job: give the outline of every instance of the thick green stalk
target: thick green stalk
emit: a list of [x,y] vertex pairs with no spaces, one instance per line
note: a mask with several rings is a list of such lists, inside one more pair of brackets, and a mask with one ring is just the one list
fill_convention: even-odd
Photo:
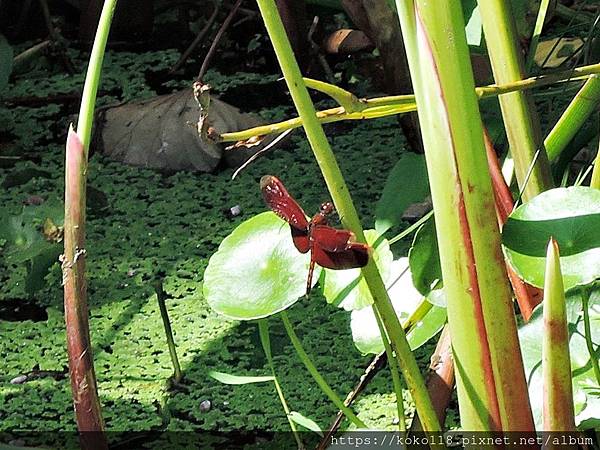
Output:
[[87,161],[96,96],[104,52],[115,6],[117,0],[107,0],[104,4],[90,59],[83,92],[77,132],[70,129],[67,141],[65,171],[65,210],[64,233],[64,253],[62,257],[62,266],[64,290],[64,302],[69,369],[77,427],[81,434],[81,447],[86,450],[103,450],[108,448],[97,390],[89,328],[85,275],[85,218]]
[[288,405],[278,380],[275,370],[275,368],[272,356],[269,331],[268,319],[262,319],[258,321],[259,329],[259,333],[264,352],[273,377],[275,388],[285,413],[291,429],[299,449],[305,448],[300,437],[295,422],[290,418],[291,411]]
[[[259,8],[295,106],[302,121],[308,139],[344,227],[354,232],[359,242],[366,242],[359,218],[340,170],[322,127],[317,118],[315,109],[303,80],[275,4],[273,0],[257,0]],[[368,265],[361,270],[373,298],[374,304],[381,317],[409,389],[415,402],[416,407],[423,422],[425,431],[440,431],[440,425],[424,382],[403,330],[393,308],[383,281],[373,259],[371,257]]]
[[[543,142],[538,117],[531,98],[529,94],[524,92],[517,92],[509,94],[501,95],[499,99],[511,152],[514,161],[517,180],[521,189],[525,184],[525,176],[538,150],[541,150],[524,191],[524,199],[529,199],[540,193],[553,187],[552,176],[549,162],[543,147]],[[478,3],[495,80],[498,85],[524,79],[522,57],[518,45],[518,37],[510,3],[505,0],[479,0]]]
[[287,333],[298,356],[321,389],[340,411],[357,427],[363,429],[367,429],[366,424],[354,414],[354,412],[348,407],[343,402],[324,379],[304,349],[300,340],[296,334],[286,312],[284,311],[280,313],[280,314]]
[[549,160],[554,161],[558,158],[567,145],[572,140],[592,114],[597,110],[600,99],[600,77],[593,76],[588,79],[556,123],[545,139],[544,142]]
[[544,394],[543,403],[543,430],[547,432],[562,432],[575,430],[573,397],[571,377],[571,370],[565,298],[560,261],[559,249],[557,243],[554,239],[550,239],[547,251],[544,290],[543,310],[544,328],[542,355],[543,387]]
[[527,400],[528,396],[517,333],[511,295],[502,253],[480,117],[460,2],[443,2],[396,0],[414,86],[424,143],[434,211],[456,372],[462,428],[475,431],[533,431],[533,420]]

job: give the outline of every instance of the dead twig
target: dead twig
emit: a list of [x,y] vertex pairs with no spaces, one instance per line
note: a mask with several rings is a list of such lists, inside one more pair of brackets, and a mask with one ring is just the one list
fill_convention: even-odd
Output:
[[198,46],[203,40],[212,27],[215,21],[219,11],[219,8],[215,1],[213,4],[213,11],[211,15],[203,28],[202,28],[193,41],[184,52],[179,59],[170,70],[168,74],[173,74],[179,70]]
[[237,0],[216,35],[205,57],[201,67],[198,75],[197,80],[201,81],[207,70],[211,60],[222,37],[225,32],[229,26],[233,19],[243,0]]

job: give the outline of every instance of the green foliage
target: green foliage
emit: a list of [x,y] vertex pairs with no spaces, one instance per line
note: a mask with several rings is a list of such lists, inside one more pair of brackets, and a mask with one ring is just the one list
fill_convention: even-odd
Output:
[[4,242],[2,249],[6,264],[18,264],[25,263],[27,268],[27,275],[25,279],[25,289],[28,294],[32,294],[44,286],[44,278],[48,270],[53,264],[58,262],[58,257],[62,250],[62,245],[59,243],[62,237],[63,211],[62,203],[54,198],[39,206],[24,206],[20,215],[12,216],[3,211],[0,215],[0,241]]
[[441,286],[442,276],[438,248],[435,224],[435,220],[432,216],[419,229],[415,235],[412,246],[409,252],[409,261],[413,284],[422,295],[427,296],[433,290]]
[[511,214],[503,229],[503,242],[506,255],[511,265],[522,278],[535,286],[544,287],[545,257],[547,243],[552,236],[558,243],[561,255],[561,267],[566,291],[575,286],[589,284],[600,277],[600,197],[600,190],[586,187],[559,188],[544,192],[520,207]]
[[[90,162],[89,183],[104,192],[107,200],[104,213],[88,215],[86,251],[92,338],[99,390],[109,431],[164,429],[168,431],[195,430],[290,430],[270,383],[228,386],[206,377],[209,370],[239,374],[265,374],[267,369],[255,326],[226,320],[212,311],[201,294],[203,273],[210,255],[214,253],[222,239],[247,218],[266,210],[258,188],[258,178],[267,172],[285,176],[286,185],[302,205],[318,205],[328,197],[302,133],[295,133],[289,145],[259,160],[231,183],[230,173],[194,175],[183,173],[168,175],[111,162],[96,153]],[[0,357],[4,366],[0,379],[0,432],[16,429],[71,430],[75,427],[68,379],[41,378],[15,386],[9,381],[39,365],[41,370],[65,371],[66,361],[61,275],[57,263],[46,277],[47,283],[35,296],[36,304],[46,308],[48,321],[1,322]],[[55,103],[37,108],[0,108],[0,130],[14,136],[15,146],[40,158],[38,166],[52,176],[35,178],[1,191],[2,212],[16,217],[22,213],[22,202],[33,196],[61,198],[63,194],[64,138],[70,119],[64,115],[65,108]],[[299,323],[304,345],[340,396],[346,395],[369,361],[352,350],[348,313],[313,299],[298,301],[289,312],[291,319]],[[402,152],[402,135],[394,118],[355,124],[348,132],[331,136],[363,217],[371,217],[374,194],[383,188],[384,178],[368,169],[374,165],[391,168]],[[281,327],[273,327],[272,345],[277,373],[290,404],[324,427],[336,411],[313,386],[313,381],[296,357]],[[138,54],[111,51],[101,87],[113,96],[102,96],[100,105],[152,94],[150,86],[142,86],[147,70],[165,70],[173,61],[170,51]],[[165,291],[175,298],[166,300],[184,375],[184,388],[171,392],[166,381],[173,374],[156,300],[150,281],[157,270],[165,271]],[[34,72],[10,85],[11,96],[35,96],[67,93],[81,89],[82,77]],[[370,426],[391,430],[394,407],[387,408],[392,385],[384,376],[370,387],[359,408],[360,415],[368,414]],[[0,301],[25,297],[25,264],[0,264],[3,285]],[[220,210],[239,203],[244,215],[229,221]],[[181,433],[170,433],[152,448],[167,448]],[[69,51],[80,71],[85,68],[85,56]],[[284,115],[285,107],[262,111],[265,118]],[[208,398],[214,406],[208,411],[200,411],[199,404]],[[31,164],[18,162],[14,170],[26,169]],[[370,400],[381,406],[370,414]],[[1,179],[11,173],[0,167]],[[235,78],[220,76],[233,86]],[[121,97],[121,84],[127,88],[125,97]],[[359,142],[365,153],[355,151]],[[227,446],[221,437],[216,445]],[[289,226],[282,227],[289,237]],[[425,351],[421,361],[427,365]]]
[[235,385],[242,385],[252,383],[272,382],[275,378],[272,376],[242,376],[230,374],[214,371],[210,371],[208,374],[210,377],[224,384]]
[[[349,310],[361,309],[372,304],[373,300],[365,280],[361,274],[361,269],[357,268],[358,269],[336,270],[325,269],[323,288],[323,294],[328,302],[336,306]],[[368,244],[373,248],[373,252],[370,257],[373,257],[385,281],[389,277],[393,255],[389,247],[387,240],[379,237],[379,233],[374,230],[365,230],[365,234]]]
[[[413,287],[407,257],[392,262],[390,270],[391,274],[388,278],[388,290],[392,303],[401,323],[405,322],[417,308],[420,302],[426,299]],[[378,354],[385,350],[372,308],[365,307],[361,309],[352,311],[351,326],[354,343],[359,351],[364,354]],[[446,320],[446,313],[444,308],[433,306],[425,316],[407,336],[411,349],[415,350],[424,344],[441,330]]]
[[[573,384],[576,420],[576,424],[582,428],[597,428],[600,424],[600,386],[595,378],[584,336],[581,293],[574,289],[567,296],[566,302],[569,337],[569,346]],[[543,389],[541,360],[542,362],[542,346],[543,322],[542,305],[534,311],[530,321],[519,329],[519,335],[534,417],[538,427],[541,426]],[[600,343],[600,287],[596,286],[591,295],[588,308],[592,323],[592,342]],[[596,348],[595,359],[600,356]]]
[[311,419],[306,417],[298,412],[296,411],[291,411],[289,415],[290,419],[296,423],[304,427],[309,430],[314,432],[322,436],[324,436],[318,424]]
[[[400,158],[388,176],[383,192],[375,208],[375,228],[381,235],[392,227],[400,223],[402,215],[408,206],[414,203],[423,201],[429,193],[429,186],[426,166],[424,156],[411,153],[407,153]],[[399,192],[403,194],[398,195]]]
[[[230,318],[240,320],[250,320],[267,317],[285,309],[292,305],[304,294],[310,255],[299,253],[293,244],[289,226],[272,212],[265,212],[245,221],[223,240],[218,250],[211,258],[204,274],[203,294],[213,310]],[[316,269],[313,281],[319,276]]]

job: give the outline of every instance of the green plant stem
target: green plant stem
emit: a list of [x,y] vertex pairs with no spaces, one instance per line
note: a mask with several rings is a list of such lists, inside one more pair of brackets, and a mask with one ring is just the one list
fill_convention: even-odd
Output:
[[[256,0],[291,95],[304,127],[307,137],[344,227],[354,232],[359,242],[366,242],[362,227],[348,189],[322,127],[318,120],[314,106],[309,95],[275,4],[274,0]],[[424,382],[403,330],[393,308],[383,281],[374,261],[371,257],[369,262],[362,271],[375,305],[383,321],[405,379],[423,423],[425,431],[439,431],[441,428]]]
[[154,285],[160,312],[164,328],[171,361],[173,366],[174,371],[173,380],[178,384],[182,378],[182,373],[177,354],[168,312],[165,301],[167,297],[166,293],[164,290],[162,280],[157,280]]
[[482,122],[476,95],[460,2],[432,2],[428,0],[397,0],[396,4],[417,102],[437,231],[437,235],[457,382],[462,428],[475,431],[535,430],[529,405],[526,380],[519,345],[511,292],[506,274],[483,136]]
[[540,36],[546,19],[548,9],[550,4],[550,0],[541,0],[540,6],[538,12],[535,25],[527,55],[525,66],[525,73],[530,74],[533,66],[535,55],[539,41]]
[[392,238],[387,242],[391,245],[399,241],[405,237],[409,235],[415,231],[424,223],[431,217],[432,217],[435,211],[431,210],[416,222],[400,233]]
[[106,44],[117,0],[105,0],[91,53],[83,91],[81,107],[79,113],[77,127],[77,134],[79,135],[85,149],[86,161],[91,137],[91,132],[94,120],[95,103],[100,79]]
[[268,319],[262,319],[258,321],[260,339],[267,361],[272,373],[274,385],[290,426],[290,428],[293,434],[299,449],[303,449],[304,445],[299,435],[295,422],[290,417],[291,411],[288,405],[278,380],[275,370],[275,368],[272,356],[269,332]]
[[[520,187],[524,186],[525,174],[538,149],[540,153],[524,192],[525,200],[529,199],[540,193],[553,187],[553,181],[549,162],[545,151],[537,114],[531,98],[527,93],[521,92],[500,95],[499,100],[512,156],[515,164],[515,173]],[[503,0],[479,0],[478,3],[487,45],[495,79],[498,84],[508,83],[523,79],[523,63],[519,48],[515,22],[512,13],[510,3]]]
[[97,390],[89,328],[87,296],[85,277],[85,234],[86,182],[88,154],[95,103],[103,58],[116,0],[106,0],[102,10],[86,76],[82,98],[77,133],[70,128],[67,140],[65,171],[65,210],[64,233],[64,253],[62,257],[62,266],[64,290],[64,304],[70,379],[76,420],[80,435],[81,447],[85,450],[104,450],[108,448]]
[[[368,99],[359,99],[361,106],[358,111],[348,112],[343,106],[317,111],[317,118],[320,123],[329,123],[347,120],[362,120],[379,118],[416,111],[417,107],[415,101],[414,95],[398,95],[394,96],[387,96]],[[552,74],[537,76],[500,85],[492,85],[475,88],[477,97],[481,99],[493,97],[508,93],[541,87],[561,82],[571,82],[589,78],[600,73],[600,64],[594,64]],[[234,132],[221,134],[219,138],[223,142],[232,142],[245,140],[255,136],[261,136],[281,132],[303,126],[300,116],[285,121]]]
[[556,161],[569,142],[572,140],[592,114],[596,111],[600,100],[600,78],[596,74],[588,79],[564,112],[547,136],[544,141],[548,157],[551,162]]
[[345,404],[327,383],[311,360],[310,358],[304,349],[300,340],[296,334],[286,312],[282,311],[280,315],[287,333],[298,356],[317,383],[320,388],[335,405],[353,424],[362,429],[367,429],[366,424],[354,414],[354,412],[348,407]]
[[599,146],[597,154],[594,163],[591,180],[590,183],[590,187],[598,189],[600,189],[600,143],[599,141]]
[[594,345],[592,339],[591,327],[589,313],[589,290],[587,287],[583,287],[581,290],[583,314],[585,338],[588,351],[590,355],[591,362],[598,385],[600,385],[600,367],[597,355],[597,351],[594,349]]
[[348,91],[335,85],[318,80],[308,78],[304,78],[304,81],[307,87],[323,93],[327,95],[336,101],[347,112],[361,111],[366,107],[365,103],[360,101],[355,95]]
[[406,431],[406,425],[402,389],[402,385],[399,374],[397,363],[395,358],[380,317],[375,307],[373,307],[373,311],[383,342],[392,378],[393,388],[395,393],[397,405],[398,421],[399,431],[404,432]]

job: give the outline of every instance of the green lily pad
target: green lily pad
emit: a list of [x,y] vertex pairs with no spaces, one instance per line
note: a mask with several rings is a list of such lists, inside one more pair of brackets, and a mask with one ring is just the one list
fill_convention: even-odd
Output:
[[547,244],[551,236],[558,241],[561,257],[561,267],[566,291],[575,286],[589,284],[600,277],[600,190],[582,186],[578,187],[559,188],[544,192],[515,210],[510,216],[504,227],[502,235],[505,254],[510,264],[523,279],[534,286],[543,287],[544,283],[545,257]]
[[409,254],[409,261],[413,284],[422,295],[426,296],[441,283],[442,277],[434,217],[430,217],[418,230],[415,235]]
[[[408,258],[401,258],[392,263],[392,274],[389,278],[395,281],[388,289],[392,304],[401,323],[405,322],[416,309],[424,297],[414,288],[408,268]],[[373,311],[370,306],[359,310],[352,311],[351,318],[351,327],[354,344],[362,354],[377,354],[384,351],[384,347]],[[440,331],[446,320],[446,310],[437,306],[434,306],[407,336],[410,345],[413,350],[421,346]]]
[[[566,297],[567,316],[569,335],[569,343],[573,388],[575,404],[576,424],[582,427],[588,427],[600,424],[600,386],[595,378],[588,350],[586,345],[583,320],[581,295],[579,290],[574,290]],[[542,347],[543,323],[542,304],[534,312],[529,322],[519,328],[519,336],[533,413],[537,429],[541,429],[543,388],[542,373]],[[598,346],[600,342],[600,287],[596,286],[590,296],[588,307],[590,316],[592,340],[596,347],[596,359],[599,355]]]
[[388,176],[383,192],[376,206],[375,215],[375,228],[381,235],[392,227],[400,223],[402,215],[408,206],[414,203],[422,201],[429,195],[429,189],[428,178],[424,155],[420,155],[412,153],[407,153],[400,158]]
[[[289,225],[271,212],[264,212],[242,223],[228,236],[222,241],[217,252],[211,257],[204,274],[203,293],[211,308],[220,314],[236,320],[252,320],[267,317],[288,308],[305,294],[310,254],[300,254],[293,244]],[[314,281],[318,278],[319,268],[315,267]]]
[[[323,294],[328,302],[339,307],[349,310],[361,309],[372,304],[372,298],[365,280],[362,277],[360,268],[355,269],[337,270],[325,269],[323,288]],[[368,244],[374,249],[371,257],[374,258],[377,265],[384,280],[388,278],[391,263],[393,259],[393,255],[389,247],[387,240],[383,239],[377,231],[373,230],[365,230],[365,236]]]

